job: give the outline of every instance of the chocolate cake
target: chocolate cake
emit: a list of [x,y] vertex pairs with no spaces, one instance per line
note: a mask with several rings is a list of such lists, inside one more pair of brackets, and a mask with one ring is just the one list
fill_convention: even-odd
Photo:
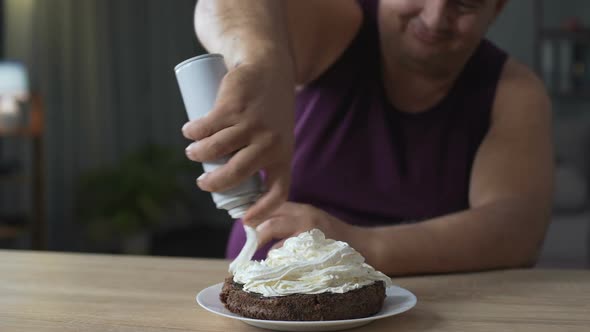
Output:
[[247,292],[242,289],[242,285],[234,282],[233,277],[229,277],[225,280],[220,297],[221,301],[229,311],[250,318],[269,320],[304,321],[337,320],[361,318],[370,316],[380,311],[385,298],[385,282],[379,281],[361,288],[342,293],[298,294],[279,296],[266,297],[256,293]]
[[230,266],[231,276],[225,280],[220,296],[221,301],[229,311],[250,318],[269,320],[296,321],[319,321],[353,319],[371,316],[381,310],[386,296],[385,288],[392,285],[390,278],[366,263],[364,257],[347,243],[326,238],[319,229],[313,229],[286,240],[281,248],[271,250],[264,261],[238,260]]

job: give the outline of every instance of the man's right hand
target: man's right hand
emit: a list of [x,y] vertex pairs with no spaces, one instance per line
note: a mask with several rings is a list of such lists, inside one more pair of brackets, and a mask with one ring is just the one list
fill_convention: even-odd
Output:
[[355,0],[290,1],[262,0],[198,0],[195,12],[195,28],[200,41],[210,53],[218,53],[224,56],[230,71],[222,83],[217,104],[207,117],[187,124],[183,131],[187,138],[200,141],[186,152],[190,159],[197,161],[208,161],[237,152],[227,164],[201,179],[197,184],[203,189],[209,191],[221,191],[237,185],[240,181],[261,170],[265,172],[265,183],[268,191],[246,214],[244,222],[253,226],[263,221],[287,199],[290,183],[290,171],[293,147],[294,90],[295,84],[304,85],[316,78],[333,63],[355,36],[362,21],[362,12]]
[[272,54],[266,62],[242,63],[230,69],[222,81],[215,106],[208,115],[200,119],[188,122],[181,130],[186,138],[196,141],[187,147],[186,152],[189,159],[199,162],[211,161],[235,153],[226,164],[200,177],[197,183],[202,190],[213,192],[220,192],[236,186],[248,177],[264,170],[266,193],[248,211],[244,218],[244,223],[255,226],[262,222],[287,199],[290,182],[290,171],[294,140],[293,124],[294,112],[294,85],[293,70],[286,65],[272,61]]

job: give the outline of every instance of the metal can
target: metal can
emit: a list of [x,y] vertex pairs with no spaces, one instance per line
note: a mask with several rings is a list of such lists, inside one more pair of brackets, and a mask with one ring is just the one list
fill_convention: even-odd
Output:
[[[220,84],[227,71],[223,57],[219,54],[206,54],[188,59],[175,66],[174,70],[189,120],[196,120],[206,115],[214,107]],[[258,173],[245,180],[235,187],[225,191],[210,193],[217,208],[227,210],[231,217],[235,219],[242,218],[248,209],[259,198],[263,191],[263,186],[260,175]],[[217,160],[203,163],[204,172],[210,172],[226,163],[232,156],[228,156]]]

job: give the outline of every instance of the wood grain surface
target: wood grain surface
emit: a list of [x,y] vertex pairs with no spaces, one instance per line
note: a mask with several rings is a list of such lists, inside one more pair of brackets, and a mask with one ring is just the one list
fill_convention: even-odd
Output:
[[[237,331],[265,331],[234,320],[214,315],[199,307],[195,301],[195,295],[204,288],[222,281],[227,274],[228,261],[218,260],[131,256],[121,256],[0,250],[0,331]],[[545,270],[532,269],[487,272],[481,273],[393,279],[394,283],[411,291],[418,297],[418,305],[404,314],[377,321],[356,330],[361,331],[527,331],[590,331],[590,271],[578,270]]]

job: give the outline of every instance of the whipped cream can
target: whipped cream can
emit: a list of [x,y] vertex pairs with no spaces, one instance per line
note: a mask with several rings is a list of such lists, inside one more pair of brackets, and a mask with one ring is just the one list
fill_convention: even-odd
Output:
[[[195,120],[204,116],[214,107],[220,84],[227,71],[223,57],[218,54],[206,54],[188,59],[176,65],[174,69],[184,104],[189,120]],[[263,190],[261,178],[258,172],[235,187],[223,192],[213,192],[212,197],[217,208],[227,210],[231,217],[235,219],[243,217],[247,210],[260,196]],[[217,160],[203,163],[204,172],[210,172],[225,164],[231,156],[227,156]]]

